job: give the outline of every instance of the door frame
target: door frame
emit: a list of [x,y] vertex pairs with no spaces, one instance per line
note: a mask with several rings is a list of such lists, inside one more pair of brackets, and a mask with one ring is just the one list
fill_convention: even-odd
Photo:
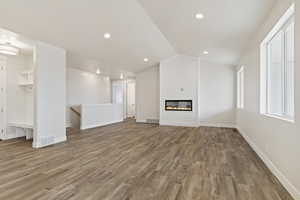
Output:
[[[132,117],[136,117],[136,97],[135,99],[136,95],[136,81],[133,79],[128,79],[126,83],[126,116],[127,118]],[[134,94],[135,92],[134,97],[135,95],[134,100],[135,98],[134,111],[133,116],[129,116],[129,111],[128,113],[129,107],[128,109],[129,105],[128,104],[129,100],[128,102],[129,96],[129,84],[133,84],[134,86]]]
[[0,139],[3,140],[6,138],[6,126],[7,122],[6,107],[6,95],[7,97],[6,90],[6,76],[7,58],[5,57],[0,55],[0,100],[1,98],[0,105],[0,115],[3,115],[3,119],[2,123],[0,120]]

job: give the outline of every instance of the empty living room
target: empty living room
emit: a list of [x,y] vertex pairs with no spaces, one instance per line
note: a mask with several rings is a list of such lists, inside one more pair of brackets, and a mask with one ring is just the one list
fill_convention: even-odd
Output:
[[86,1],[71,0],[1,0],[0,5],[0,200],[300,200],[300,2],[296,0],[93,0]]

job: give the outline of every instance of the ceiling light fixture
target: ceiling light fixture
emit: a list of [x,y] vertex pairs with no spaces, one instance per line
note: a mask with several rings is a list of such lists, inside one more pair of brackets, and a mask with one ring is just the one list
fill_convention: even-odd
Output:
[[144,62],[148,62],[150,60],[148,58],[144,58]]
[[0,47],[0,52],[1,54],[12,55],[18,55],[19,51],[19,49],[18,48],[14,46],[9,43],[5,44],[1,44]]
[[101,72],[99,68],[96,70],[96,74],[100,74]]
[[120,75],[120,78],[121,80],[124,79],[124,76],[122,72]]
[[208,51],[204,51],[204,52],[202,53],[206,55],[210,53]]
[[111,34],[109,33],[105,33],[104,36],[105,39],[107,39],[111,38]]
[[205,16],[201,13],[197,13],[195,16],[196,19],[203,19],[204,17]]

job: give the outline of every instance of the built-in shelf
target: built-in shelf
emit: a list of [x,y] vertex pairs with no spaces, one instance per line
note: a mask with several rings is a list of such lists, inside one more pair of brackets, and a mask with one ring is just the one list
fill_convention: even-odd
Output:
[[33,71],[29,70],[30,71],[24,71],[19,74],[19,83],[18,85],[25,88],[32,88],[34,84],[33,75]]
[[17,122],[11,122],[7,124],[9,125],[7,126],[19,128],[33,129],[33,124],[31,123],[27,123],[23,122],[25,123],[21,122],[23,123]]
[[33,87],[34,83],[33,82],[29,82],[27,83],[19,83],[19,86],[26,87]]

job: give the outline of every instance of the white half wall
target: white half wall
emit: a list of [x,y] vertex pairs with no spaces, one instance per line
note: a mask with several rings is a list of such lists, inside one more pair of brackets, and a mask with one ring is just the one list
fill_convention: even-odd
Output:
[[137,122],[145,122],[148,120],[159,120],[160,104],[160,98],[159,93],[160,87],[159,80],[160,82],[159,75],[159,66],[155,66],[144,71],[137,73],[136,78],[136,118]]
[[199,119],[200,125],[207,126],[235,127],[236,115],[236,72],[234,66],[218,64],[205,61],[200,61],[200,88],[199,93],[200,101],[200,110]]
[[111,82],[109,78],[104,76],[95,74],[77,69],[67,67],[67,101],[66,116],[67,126],[76,127],[75,122],[77,120],[72,120],[74,113],[70,110],[70,106],[85,104],[104,104],[111,103]]
[[260,44],[262,41],[279,19],[291,5],[293,1],[289,0],[284,1],[279,1],[273,9],[263,25],[254,37],[254,38],[247,50],[242,57],[240,64],[244,66],[245,74],[245,108],[237,111],[237,124],[238,128],[244,137],[272,171],[286,188],[294,197],[296,200],[300,199],[300,161],[299,157],[300,153],[300,147],[299,143],[300,139],[300,108],[299,104],[300,100],[300,29],[300,3],[296,1],[296,57],[295,76],[296,80],[295,87],[296,117],[295,124],[278,119],[268,117],[260,114]]
[[83,130],[102,126],[119,122],[123,121],[123,104],[98,104],[90,105],[85,104],[81,105],[81,130]]
[[33,147],[38,148],[61,142],[66,141],[66,117],[65,113],[66,103],[66,53],[64,49],[58,48],[41,42],[37,42],[35,48],[35,54],[34,58],[35,68],[35,108],[35,125]]

